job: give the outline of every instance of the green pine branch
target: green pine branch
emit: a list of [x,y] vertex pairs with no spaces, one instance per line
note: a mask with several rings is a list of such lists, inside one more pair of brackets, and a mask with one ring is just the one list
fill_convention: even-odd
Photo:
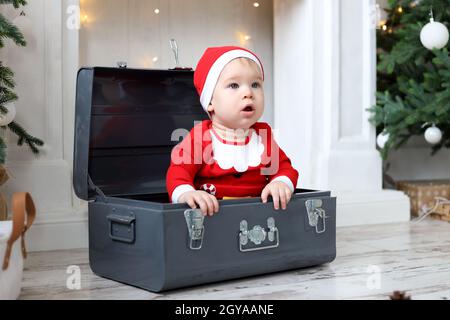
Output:
[[[377,82],[378,90],[377,94],[376,105],[368,109],[371,115],[369,121],[377,127],[377,134],[383,130],[389,134],[389,139],[380,153],[385,160],[390,150],[399,148],[403,145],[414,135],[423,135],[427,127],[433,123],[440,128],[443,134],[442,141],[438,144],[431,147],[433,155],[443,147],[450,147],[450,60],[449,56],[450,42],[445,49],[429,51],[420,43],[420,32],[424,25],[428,23],[430,18],[430,9],[432,5],[435,20],[445,24],[449,29],[450,25],[450,7],[447,0],[423,0],[417,3],[411,0],[389,0],[388,17],[385,30],[377,30],[377,69],[378,73]],[[398,7],[403,8],[400,14]]]
[[18,144],[20,146],[21,146],[25,143],[29,146],[31,150],[34,154],[38,154],[40,150],[36,147],[43,146],[44,142],[40,139],[35,137],[28,134],[25,129],[15,122],[13,120],[8,126],[9,129],[19,137]]
[[12,39],[17,45],[22,46],[26,46],[26,42],[23,36],[23,35],[18,28],[14,25],[1,14],[0,15],[0,48],[4,48],[4,39]]
[[25,6],[27,4],[26,0],[0,0],[0,5],[5,4],[11,4],[17,9],[21,6]]
[[[14,91],[15,86],[14,75],[13,71],[9,68],[3,65],[0,60],[0,114],[5,115],[9,110],[4,106],[15,101],[19,98]],[[4,129],[8,129],[16,135],[18,136],[18,145],[21,146],[25,144],[29,147],[34,154],[39,154],[39,147],[43,146],[44,142],[40,139],[31,135],[20,125],[17,122],[13,121],[7,125],[2,127]],[[0,48],[4,47],[6,39],[10,39],[20,46],[26,46],[26,42],[23,35],[20,30],[0,13]],[[16,9],[27,4],[25,0],[0,0],[0,5],[13,5]],[[6,160],[6,145],[0,136],[0,164],[4,164]]]

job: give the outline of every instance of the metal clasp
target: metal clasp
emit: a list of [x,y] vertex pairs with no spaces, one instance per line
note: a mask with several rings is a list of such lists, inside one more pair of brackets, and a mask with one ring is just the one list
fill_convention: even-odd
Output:
[[[321,199],[310,199],[305,202],[306,207],[308,215],[308,218],[310,226],[315,227],[316,233],[320,234],[326,231],[326,227],[325,218],[329,218],[326,214],[324,209],[322,209],[322,204],[323,204]],[[323,228],[319,229],[319,222],[322,221]]]
[[[240,251],[243,252],[275,248],[279,246],[279,233],[277,227],[275,226],[275,222],[274,218],[270,217],[267,220],[267,224],[268,228],[266,230],[259,225],[255,225],[251,230],[248,230],[248,224],[246,220],[242,220],[240,223],[239,244]],[[245,248],[243,247],[248,245],[249,240],[255,245],[260,247],[255,247]],[[263,246],[258,246],[266,241],[266,237],[269,243],[276,243]]]
[[127,62],[125,61],[118,61],[117,64],[118,67],[121,68],[127,68]]
[[202,210],[196,209],[189,209],[185,210],[184,214],[186,221],[189,233],[189,248],[193,250],[197,250],[201,249],[202,245],[203,238],[204,232],[204,226],[203,224],[204,220],[204,216],[201,211]]

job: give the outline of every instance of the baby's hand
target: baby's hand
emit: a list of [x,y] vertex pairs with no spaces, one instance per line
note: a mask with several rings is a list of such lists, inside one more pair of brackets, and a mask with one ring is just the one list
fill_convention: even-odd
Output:
[[193,191],[188,191],[182,194],[178,199],[178,203],[187,203],[192,209],[196,209],[198,204],[204,216],[209,215],[211,216],[219,211],[219,205],[218,201],[216,197],[204,191],[198,190]]
[[263,203],[266,203],[269,195],[272,195],[275,210],[279,210],[279,201],[281,201],[281,206],[283,210],[286,210],[287,203],[289,202],[292,195],[292,193],[290,189],[286,183],[279,181],[274,181],[266,185],[262,192],[261,196]]

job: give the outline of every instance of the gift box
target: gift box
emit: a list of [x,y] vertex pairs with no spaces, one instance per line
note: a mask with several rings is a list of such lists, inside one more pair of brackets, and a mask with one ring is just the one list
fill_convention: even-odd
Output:
[[420,216],[430,210],[433,209],[432,217],[438,217],[448,215],[450,210],[448,204],[446,204],[445,200],[450,198],[450,180],[416,180],[414,181],[401,181],[397,182],[397,189],[403,191],[409,196],[411,205],[411,215],[414,217]]

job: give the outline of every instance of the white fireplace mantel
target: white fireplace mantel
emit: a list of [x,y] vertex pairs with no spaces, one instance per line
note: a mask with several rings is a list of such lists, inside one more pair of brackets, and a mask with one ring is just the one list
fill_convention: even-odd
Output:
[[275,84],[274,93],[275,101],[274,120],[280,143],[292,157],[294,164],[300,171],[299,187],[329,190],[337,197],[337,226],[409,221],[409,199],[401,192],[390,190],[382,190],[382,162],[375,145],[375,129],[368,121],[366,109],[374,104],[376,85],[376,49],[374,21],[375,0],[274,0],[274,70]]

